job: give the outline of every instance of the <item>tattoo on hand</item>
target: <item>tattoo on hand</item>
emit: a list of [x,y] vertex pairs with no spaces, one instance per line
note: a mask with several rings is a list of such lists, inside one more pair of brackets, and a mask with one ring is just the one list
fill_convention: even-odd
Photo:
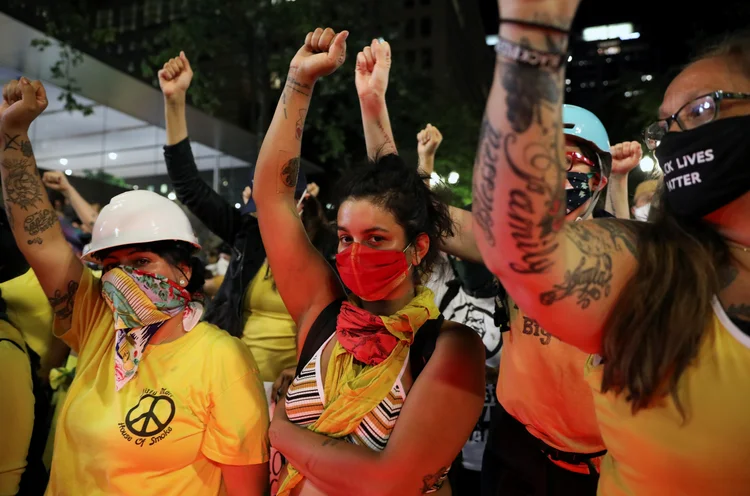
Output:
[[441,467],[438,471],[433,474],[429,474],[423,477],[423,481],[422,494],[426,494],[447,477],[447,473],[448,467]]
[[294,157],[284,164],[281,169],[280,173],[280,177],[282,182],[285,187],[290,188],[296,188],[297,181],[300,165],[300,157]]
[[21,144],[17,141],[20,135],[12,136],[6,133],[4,135],[5,146],[4,144],[4,151],[11,150],[19,150]]
[[[294,74],[292,76],[291,71],[286,80],[286,88],[287,88],[297,93],[301,94],[305,96],[310,96],[311,89],[312,89],[310,85],[301,82],[295,79]],[[295,73],[296,76],[296,70]]]
[[[32,236],[43,233],[58,222],[57,214],[52,209],[45,209],[47,210],[42,210],[27,216],[24,222],[24,231]],[[39,238],[39,244],[41,244],[41,239]]]
[[67,291],[63,294],[58,288],[55,292],[53,297],[48,298],[50,304],[53,308],[56,318],[62,320],[66,320],[72,316],[75,296],[79,285],[76,281],[70,280],[67,286]]
[[500,131],[493,127],[486,115],[481,126],[479,145],[475,162],[475,184],[473,192],[473,214],[484,235],[487,242],[490,246],[495,246],[495,239],[492,230],[494,224],[492,219],[496,174],[496,163],[499,156],[501,136]]

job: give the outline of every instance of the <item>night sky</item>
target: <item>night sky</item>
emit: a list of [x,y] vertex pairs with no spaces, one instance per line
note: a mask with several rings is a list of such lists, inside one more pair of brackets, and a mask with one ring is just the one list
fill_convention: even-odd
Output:
[[[631,22],[644,38],[650,40],[652,49],[659,52],[659,59],[669,66],[687,63],[693,55],[692,40],[699,37],[720,35],[724,33],[750,27],[750,0],[721,0],[713,2],[694,2],[700,7],[691,7],[689,2],[672,0],[628,0],[624,1],[600,0],[583,0],[578,10],[573,30],[579,34],[582,28],[591,26],[624,22]],[[497,0],[479,0],[487,34],[497,34]]]

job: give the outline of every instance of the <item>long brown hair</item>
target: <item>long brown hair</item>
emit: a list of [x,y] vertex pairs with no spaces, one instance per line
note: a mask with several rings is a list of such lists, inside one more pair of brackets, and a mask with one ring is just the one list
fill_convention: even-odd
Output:
[[[696,357],[713,314],[712,299],[721,289],[721,272],[729,266],[730,256],[727,245],[715,229],[702,219],[691,219],[675,216],[664,202],[660,202],[664,188],[662,180],[661,190],[656,196],[649,223],[633,223],[638,239],[638,269],[626,285],[613,311],[605,331],[603,342],[604,369],[602,390],[626,394],[634,413],[670,393],[684,419],[686,414],[678,393],[678,383],[683,373]],[[734,36],[707,51],[698,59],[726,57],[741,65],[750,79],[750,35],[743,33]]]

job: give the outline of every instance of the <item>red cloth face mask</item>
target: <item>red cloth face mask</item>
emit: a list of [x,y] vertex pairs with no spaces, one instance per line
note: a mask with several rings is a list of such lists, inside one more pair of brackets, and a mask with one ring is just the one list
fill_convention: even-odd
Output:
[[364,301],[377,301],[383,299],[404,281],[408,275],[409,265],[403,251],[387,250],[380,250],[368,247],[355,242],[345,250],[336,255],[336,262],[340,277],[347,288]]

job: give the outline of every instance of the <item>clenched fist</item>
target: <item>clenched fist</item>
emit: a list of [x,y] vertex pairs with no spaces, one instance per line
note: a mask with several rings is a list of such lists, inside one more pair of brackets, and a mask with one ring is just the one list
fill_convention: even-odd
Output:
[[184,52],[180,52],[179,56],[168,60],[158,74],[159,81],[162,92],[167,100],[184,99],[191,82],[193,74],[190,64]]
[[314,83],[318,78],[326,76],[334,72],[346,61],[346,40],[348,36],[348,30],[336,33],[330,28],[318,28],[313,32],[308,33],[303,46],[297,52],[290,64],[290,72],[289,77],[305,84]]
[[428,124],[417,136],[418,146],[418,152],[419,156],[425,156],[427,155],[434,156],[443,139],[442,135],[437,127]]
[[380,100],[384,100],[389,81],[389,74],[391,66],[391,49],[388,42],[380,42],[375,38],[370,46],[365,47],[357,56],[355,74],[355,82],[359,98],[364,101],[373,99]]
[[43,174],[42,180],[43,184],[48,188],[66,194],[70,189],[70,184],[67,178],[63,172],[59,171],[48,171]]
[[638,165],[642,157],[642,148],[640,143],[635,141],[623,142],[611,147],[610,152],[612,156],[612,169],[611,174],[616,175],[626,175]]
[[0,106],[0,126],[4,130],[10,130],[26,132],[34,120],[46,109],[48,102],[45,88],[40,81],[31,81],[23,77],[18,80],[9,81],[3,88],[3,100]]

